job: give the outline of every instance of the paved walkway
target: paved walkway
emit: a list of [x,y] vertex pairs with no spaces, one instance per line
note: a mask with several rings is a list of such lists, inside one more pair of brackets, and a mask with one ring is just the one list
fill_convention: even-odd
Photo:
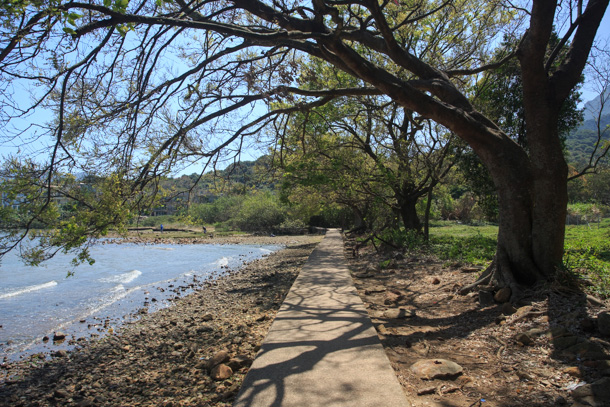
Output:
[[401,407],[410,406],[379,341],[376,332],[356,291],[344,261],[342,239],[338,230],[330,230],[309,258],[286,298],[242,386],[234,407],[312,407],[323,406],[362,407],[366,406]]

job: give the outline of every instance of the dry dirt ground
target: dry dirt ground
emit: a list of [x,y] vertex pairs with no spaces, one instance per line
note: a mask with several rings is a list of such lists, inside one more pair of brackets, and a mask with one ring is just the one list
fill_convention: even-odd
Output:
[[[558,285],[540,290],[514,304],[494,301],[494,292],[482,291],[463,296],[456,293],[460,288],[474,281],[479,270],[456,264],[448,264],[423,256],[409,256],[398,252],[379,255],[372,250],[360,249],[357,258],[353,253],[354,242],[347,240],[345,252],[358,292],[363,300],[397,376],[413,406],[457,407],[542,406],[610,406],[610,338],[601,335],[597,326],[597,313],[608,309],[606,302]],[[421,379],[410,368],[418,360],[452,360],[462,367],[462,373],[440,379]],[[389,265],[382,268],[379,264],[390,259]]]

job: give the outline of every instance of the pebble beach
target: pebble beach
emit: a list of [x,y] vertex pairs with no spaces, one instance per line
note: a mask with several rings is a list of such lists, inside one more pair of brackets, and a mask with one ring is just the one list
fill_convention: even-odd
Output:
[[[0,406],[230,406],[284,298],[305,261],[323,236],[239,236],[209,239],[210,244],[279,244],[287,247],[262,259],[254,261],[235,271],[230,270],[214,280],[206,281],[200,289],[184,297],[176,299],[170,307],[148,314],[124,324],[121,328],[102,337],[81,343],[72,351],[59,350],[49,355],[35,355],[17,362],[4,362],[0,367]],[[206,243],[197,239],[177,240],[172,243]],[[162,243],[166,238],[157,237],[153,240],[147,239],[141,243]]]

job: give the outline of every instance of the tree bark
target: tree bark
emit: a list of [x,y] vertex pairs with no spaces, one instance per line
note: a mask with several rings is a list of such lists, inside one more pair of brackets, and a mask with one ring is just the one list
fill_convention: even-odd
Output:
[[400,207],[399,208],[400,216],[406,231],[415,230],[418,234],[422,229],[422,225],[420,220],[417,214],[416,205],[417,205],[418,197],[407,196],[406,198],[400,198],[398,199]]

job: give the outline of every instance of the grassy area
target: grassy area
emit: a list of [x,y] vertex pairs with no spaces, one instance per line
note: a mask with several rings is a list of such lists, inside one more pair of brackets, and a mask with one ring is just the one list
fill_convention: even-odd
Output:
[[430,242],[429,249],[441,259],[456,262],[470,263],[476,265],[486,265],[491,261],[495,253],[497,239],[498,227],[493,225],[474,226],[453,222],[445,221],[447,222],[435,222],[430,225]]
[[566,233],[564,263],[565,268],[575,276],[589,281],[591,291],[603,297],[610,297],[610,219],[604,219],[601,223],[597,224],[575,226],[575,225],[566,226]]
[[[610,219],[604,219],[601,223],[586,225],[572,225],[566,226],[566,231],[564,265],[565,270],[569,275],[587,283],[589,291],[604,297],[610,297]],[[484,265],[489,264],[495,252],[498,227],[489,225],[483,226],[472,226],[450,222],[436,222],[430,226],[430,241],[429,250],[440,258],[448,261]]]

